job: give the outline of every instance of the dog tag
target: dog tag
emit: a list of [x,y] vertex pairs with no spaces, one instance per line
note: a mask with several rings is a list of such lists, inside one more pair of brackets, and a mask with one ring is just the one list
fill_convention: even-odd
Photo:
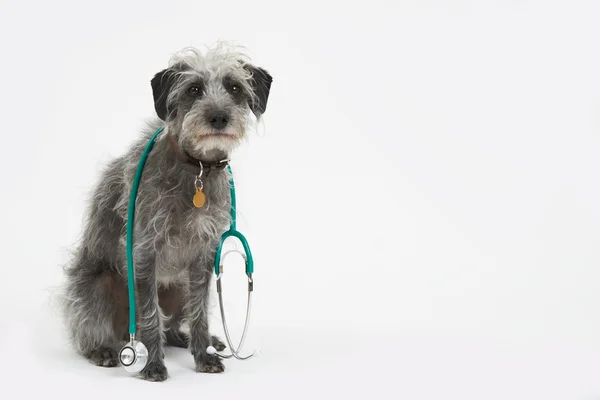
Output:
[[196,192],[194,196],[193,197],[193,204],[198,208],[202,207],[205,203],[206,199],[205,195],[200,188],[196,188]]

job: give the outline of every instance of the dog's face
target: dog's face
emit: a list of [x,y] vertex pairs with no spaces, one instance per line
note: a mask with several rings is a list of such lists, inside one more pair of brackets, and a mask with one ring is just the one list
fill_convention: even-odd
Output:
[[243,61],[243,56],[239,53],[217,49],[209,52],[204,56],[193,50],[189,50],[173,59],[170,67],[156,74],[151,81],[156,111],[159,117],[167,124],[169,131],[175,134],[180,147],[194,157],[203,158],[228,154],[246,137],[246,131],[251,120],[250,115],[251,111],[258,119],[265,112],[272,79],[268,72]]

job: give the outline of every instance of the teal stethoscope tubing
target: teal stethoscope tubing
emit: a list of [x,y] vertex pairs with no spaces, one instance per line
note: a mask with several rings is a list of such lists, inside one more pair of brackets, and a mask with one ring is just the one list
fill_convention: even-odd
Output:
[[[243,344],[246,334],[250,315],[251,303],[251,295],[253,291],[253,277],[254,267],[252,255],[246,238],[236,229],[236,201],[234,181],[232,176],[230,182],[231,210],[230,208],[231,221],[229,230],[222,234],[215,256],[214,267],[217,278],[217,289],[223,325],[227,341],[232,355],[218,355],[224,359],[233,356],[238,359],[246,359],[252,356],[242,357],[238,354]],[[245,254],[241,255],[245,258],[246,274],[248,278],[248,298],[245,325],[241,340],[236,348],[232,345],[226,322],[223,304],[221,279],[223,270],[221,262],[229,252],[221,256],[223,244],[229,237],[235,237],[240,241],[244,249]],[[133,336],[137,334],[136,323],[135,276],[133,257],[133,235],[136,199],[140,182],[145,164],[159,134],[164,131],[164,127],[160,127],[154,133],[144,149],[137,167],[133,182],[129,201],[126,240],[126,252],[128,272],[128,285],[130,318],[129,327],[130,335]],[[227,166],[230,175],[232,175],[231,167]]]
[[128,210],[128,214],[126,240],[126,253],[128,269],[128,278],[129,308],[130,316],[129,327],[130,335],[136,335],[136,310],[135,291],[133,253],[133,234],[135,207],[138,189],[144,167],[149,154],[152,149],[159,134],[163,131],[164,127],[160,127],[152,136],[142,153],[136,172],[132,186]]
[[[231,219],[230,229],[223,234],[217,249],[214,265],[216,275],[220,276],[220,266],[222,246],[227,238],[232,237],[236,237],[241,242],[246,254],[246,274],[250,276],[253,272],[253,261],[250,249],[247,240],[240,232],[236,230],[236,203],[235,188],[233,178],[231,178],[230,183],[231,211],[230,209]],[[228,171],[232,174],[230,166],[228,166]]]

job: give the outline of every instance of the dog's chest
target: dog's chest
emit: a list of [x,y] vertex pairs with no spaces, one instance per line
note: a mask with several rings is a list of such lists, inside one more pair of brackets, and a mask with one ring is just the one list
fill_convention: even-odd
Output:
[[[176,216],[176,221],[167,232],[165,236],[165,244],[161,253],[161,260],[157,266],[157,277],[160,284],[167,285],[174,283],[181,283],[187,279],[187,270],[196,264],[203,263],[210,265],[210,255],[214,253],[222,233],[227,229],[230,222],[229,209],[214,203],[208,202],[203,208],[192,208]],[[203,267],[201,264],[196,267]]]

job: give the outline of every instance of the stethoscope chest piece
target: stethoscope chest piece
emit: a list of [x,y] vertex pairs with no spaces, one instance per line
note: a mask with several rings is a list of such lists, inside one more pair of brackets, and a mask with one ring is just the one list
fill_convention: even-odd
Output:
[[148,351],[146,347],[143,343],[136,340],[132,339],[129,343],[122,348],[119,354],[119,361],[126,371],[134,373],[137,373],[142,371],[146,365],[148,360]]

